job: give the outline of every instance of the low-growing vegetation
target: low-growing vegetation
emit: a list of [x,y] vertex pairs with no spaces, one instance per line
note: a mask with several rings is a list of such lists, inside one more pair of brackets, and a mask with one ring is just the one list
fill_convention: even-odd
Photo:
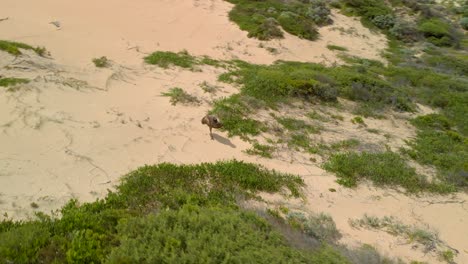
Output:
[[246,150],[246,153],[250,155],[257,155],[266,158],[270,158],[270,160],[273,156],[274,147],[268,145],[264,145],[257,142],[255,142],[252,147],[252,148]]
[[454,129],[449,119],[442,115],[438,114],[429,114],[431,115],[421,116],[411,121],[419,129],[416,138],[408,142],[410,147],[409,149],[403,149],[403,152],[422,164],[431,165],[438,169],[439,176],[442,180],[462,189],[468,188],[468,139]]
[[11,54],[15,56],[23,55],[22,54],[21,49],[26,50],[30,50],[34,51],[37,55],[43,56],[47,55],[47,50],[43,47],[34,47],[30,45],[23,43],[11,41],[0,40],[0,50]]
[[167,92],[162,93],[162,96],[170,97],[170,101],[172,105],[176,105],[177,103],[188,104],[197,104],[200,102],[198,98],[188,93],[181,88],[177,87],[173,87]]
[[[142,167],[125,176],[115,192],[110,192],[105,199],[80,205],[76,200],[72,200],[62,208],[60,218],[37,214],[37,220],[15,222],[7,220],[0,222],[0,262],[11,263],[153,263],[157,262],[172,263],[226,262],[259,263],[285,262],[290,263],[351,263],[339,250],[330,245],[317,243],[306,249],[300,249],[290,244],[287,238],[263,217],[251,211],[246,211],[237,205],[236,201],[256,196],[256,192],[283,192],[287,189],[286,195],[299,196],[303,181],[298,177],[266,170],[255,165],[236,161],[226,161],[214,164],[184,165],[163,164]],[[333,220],[325,216],[321,216],[315,220],[307,220],[306,230],[318,237],[333,235],[337,232],[333,227]],[[302,240],[302,236],[296,236],[296,240]],[[290,236],[294,231],[287,231]]]
[[225,66],[224,62],[212,59],[206,56],[198,57],[192,55],[185,50],[176,53],[167,51],[157,51],[145,57],[144,61],[149,64],[156,65],[162,68],[166,69],[172,66],[176,66],[194,71],[198,65],[209,65],[215,67],[223,67]]
[[22,78],[5,78],[0,76],[0,87],[4,87],[15,86],[15,85],[29,83],[30,81],[30,80]]
[[368,180],[372,181],[376,186],[399,187],[403,187],[409,192],[418,192],[422,191],[439,192],[444,193],[456,190],[454,186],[445,182],[438,183],[430,182],[423,176],[418,174],[415,169],[407,165],[405,160],[398,154],[393,152],[373,153],[364,152],[360,153],[349,152],[347,153],[340,153],[332,155],[328,161],[324,164],[324,168],[329,171],[336,173],[338,178],[337,182],[348,187],[356,187],[359,181]]

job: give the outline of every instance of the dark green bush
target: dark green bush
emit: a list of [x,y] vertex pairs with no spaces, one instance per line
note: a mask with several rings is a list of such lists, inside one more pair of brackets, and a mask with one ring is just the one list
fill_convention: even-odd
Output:
[[285,11],[280,14],[277,19],[282,28],[289,33],[309,40],[316,40],[318,37],[318,32],[313,22],[306,20],[302,19],[299,15],[289,11]]
[[39,250],[46,245],[51,235],[49,231],[45,226],[33,222],[31,223],[26,223],[8,230],[0,233],[0,263],[37,263],[39,260]]
[[464,30],[468,30],[468,17],[464,17],[460,19],[460,25]]
[[151,214],[142,218],[129,219],[118,224],[119,236],[123,238],[121,245],[113,249],[107,263],[247,263],[251,262],[260,263],[282,262],[287,263],[310,263],[310,255],[294,249],[287,245],[281,235],[273,230],[267,222],[254,214],[224,207],[201,207],[187,204],[177,211],[163,211],[157,214]]
[[427,40],[436,45],[441,46],[453,46],[455,39],[454,35],[453,30],[450,24],[438,18],[432,18],[419,23],[419,31],[423,33]]
[[279,26],[289,33],[305,39],[313,40],[317,39],[318,35],[315,25],[318,24],[322,25],[330,22],[330,12],[327,6],[324,2],[319,0],[310,1],[295,1],[291,2],[276,0],[252,1],[244,0],[229,0],[235,5],[229,14],[229,18],[238,25],[243,30],[247,31],[249,37],[254,37],[263,40],[267,40],[275,38],[282,38],[283,34]]
[[414,42],[420,39],[420,33],[418,30],[417,25],[412,22],[400,19],[399,19],[394,22],[394,25],[390,28],[389,29],[389,34],[402,41],[407,42]]
[[370,23],[378,27],[383,26],[382,28],[386,28],[386,27],[392,19],[393,15],[392,9],[388,6],[384,0],[343,0],[345,6],[355,14],[360,16],[363,18],[365,25]]

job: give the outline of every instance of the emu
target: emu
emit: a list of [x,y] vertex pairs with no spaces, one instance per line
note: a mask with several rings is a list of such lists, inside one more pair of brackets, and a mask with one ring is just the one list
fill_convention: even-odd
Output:
[[221,121],[216,116],[212,115],[207,115],[202,118],[201,123],[208,126],[210,131],[210,136],[213,141],[213,139],[212,128],[216,128],[218,129],[222,127],[223,125]]

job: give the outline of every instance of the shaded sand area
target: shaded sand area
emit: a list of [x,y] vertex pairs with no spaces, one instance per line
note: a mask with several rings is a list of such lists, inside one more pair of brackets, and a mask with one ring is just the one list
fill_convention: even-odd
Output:
[[[307,184],[303,201],[287,201],[265,195],[270,206],[284,205],[301,210],[330,213],[343,235],[342,242],[351,245],[366,243],[376,246],[383,254],[393,257],[439,263],[435,252],[424,253],[413,244],[379,231],[357,230],[350,227],[348,220],[361,217],[365,214],[380,216],[394,215],[407,224],[428,226],[438,232],[441,239],[458,252],[457,263],[468,263],[468,197],[464,194],[442,197],[408,197],[396,191],[362,186],[355,190],[344,188],[335,183],[335,177],[324,171],[305,154],[284,151],[279,159],[265,159],[244,154],[251,145],[238,138],[228,138],[224,132],[215,132],[215,140],[210,140],[207,127],[201,125],[200,119],[210,108],[213,99],[236,93],[238,88],[217,81],[217,76],[224,71],[207,65],[194,72],[176,68],[167,70],[143,64],[142,57],[155,50],[187,51],[196,55],[206,55],[220,59],[238,58],[255,63],[271,63],[277,59],[332,63],[340,61],[336,53],[325,48],[329,44],[347,47],[350,54],[378,60],[386,42],[385,37],[371,33],[355,19],[334,13],[334,24],[320,29],[321,39],[313,43],[287,34],[286,39],[266,42],[251,39],[226,17],[232,5],[223,1],[161,1],[139,0],[68,1],[48,0],[44,1],[2,0],[0,4],[0,18],[9,17],[0,23],[0,39],[19,41],[38,46],[45,46],[51,53],[51,58],[43,58],[29,52],[18,58],[0,51],[0,75],[32,79],[13,92],[0,88],[0,211],[16,219],[31,217],[34,211],[48,212],[59,208],[72,197],[86,202],[102,197],[119,182],[120,176],[142,165],[164,162],[195,163],[234,158],[262,164],[269,168],[301,175]],[[397,148],[408,138],[414,136],[414,131],[404,118],[387,121],[369,120],[368,124],[397,134],[389,146]],[[324,141],[338,139],[345,133],[363,137],[377,145],[383,140],[380,136],[364,135],[348,122],[338,124],[321,135]],[[201,99],[200,105],[172,105],[161,93],[176,85]],[[112,60],[112,67],[105,69],[96,69],[90,60],[104,55]],[[215,95],[204,93],[199,84],[204,82],[219,86],[221,90]],[[277,53],[270,53],[265,47],[277,48]],[[49,22],[59,21],[59,28]],[[349,120],[350,114],[342,113]],[[38,208],[31,208],[34,202]]]

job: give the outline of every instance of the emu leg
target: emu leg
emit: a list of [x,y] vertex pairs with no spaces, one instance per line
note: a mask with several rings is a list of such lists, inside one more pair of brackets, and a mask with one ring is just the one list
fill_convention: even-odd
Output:
[[209,127],[210,131],[210,136],[212,141],[214,138],[212,134],[212,127]]

